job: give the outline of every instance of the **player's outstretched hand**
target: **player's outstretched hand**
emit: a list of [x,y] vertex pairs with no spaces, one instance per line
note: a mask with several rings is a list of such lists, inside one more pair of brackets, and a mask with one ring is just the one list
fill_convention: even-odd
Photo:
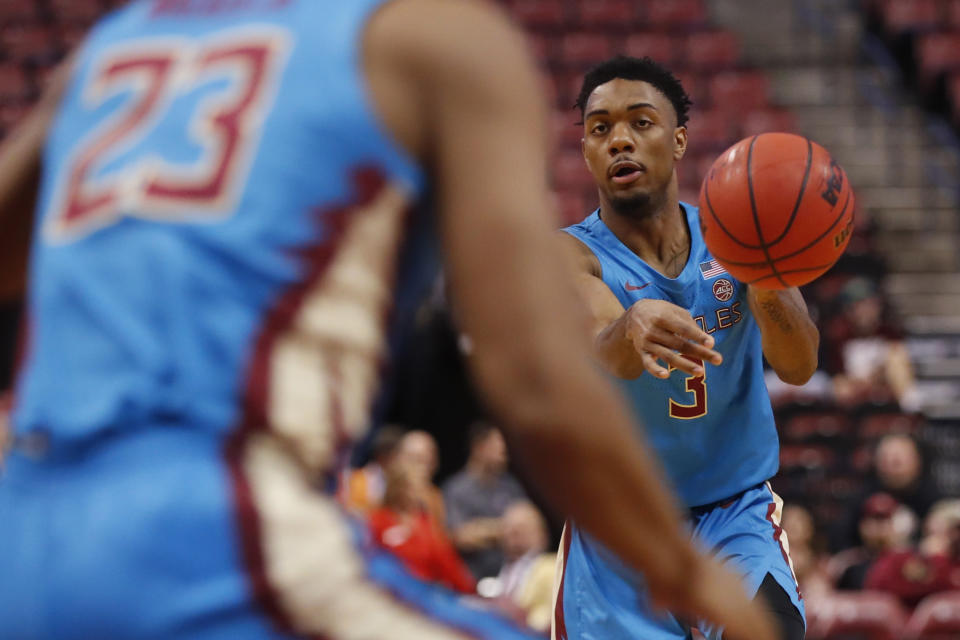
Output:
[[704,374],[702,363],[706,361],[718,366],[722,361],[722,355],[713,350],[714,339],[699,326],[687,310],[666,301],[653,299],[644,299],[636,302],[629,309],[625,318],[626,323],[625,332],[641,356],[644,367],[652,375],[659,378],[668,378],[670,368],[675,368],[693,376],[700,376]]
[[723,640],[778,640],[779,636],[772,618],[759,601],[749,599],[743,587],[741,578],[729,571],[712,558],[702,557],[683,602],[672,608],[677,612],[693,618],[706,620],[723,628]]

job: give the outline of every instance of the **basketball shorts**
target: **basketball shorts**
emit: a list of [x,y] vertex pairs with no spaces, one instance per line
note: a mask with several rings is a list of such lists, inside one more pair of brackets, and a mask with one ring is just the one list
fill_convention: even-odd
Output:
[[4,461],[0,486],[0,637],[19,640],[124,639],[209,640],[321,638],[332,640],[460,640],[467,638],[526,640],[535,637],[473,602],[410,577],[391,556],[372,547],[361,528],[344,515],[329,495],[312,487],[286,452],[267,436],[253,436],[227,447],[212,436],[170,426],[116,436],[84,449],[30,456],[14,452]]
[[[691,628],[695,625],[708,640],[720,640],[722,630],[701,622],[680,620],[669,613],[653,610],[641,576],[621,564],[615,556],[576,527],[569,524],[564,531],[559,558],[553,636],[556,640],[683,640],[692,637]],[[743,576],[745,590],[751,597],[755,595],[768,574],[783,588],[800,614],[804,616],[804,605],[791,565],[787,538],[780,526],[782,500],[764,483],[750,489],[728,501],[690,511],[690,525],[694,539],[700,547],[711,552],[731,569]]]

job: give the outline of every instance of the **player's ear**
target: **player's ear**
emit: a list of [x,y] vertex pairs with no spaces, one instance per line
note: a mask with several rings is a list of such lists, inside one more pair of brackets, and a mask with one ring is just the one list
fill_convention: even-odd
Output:
[[685,126],[680,126],[675,129],[674,136],[674,158],[676,162],[682,159],[686,152],[688,139],[687,138],[687,131]]

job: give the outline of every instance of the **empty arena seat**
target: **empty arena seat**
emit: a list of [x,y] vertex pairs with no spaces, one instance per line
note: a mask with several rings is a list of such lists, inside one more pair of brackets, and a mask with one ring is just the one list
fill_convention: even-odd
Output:
[[58,50],[57,40],[54,30],[46,25],[34,24],[21,24],[13,26],[4,27],[0,32],[0,45],[7,56],[17,60],[23,60],[53,56]]
[[947,4],[944,11],[944,23],[949,29],[955,31],[960,29],[960,0],[948,0]]
[[559,214],[561,223],[565,225],[576,223],[580,221],[588,215],[592,210],[591,205],[588,205],[582,190],[574,189],[564,189],[554,193],[555,205],[555,209]]
[[579,189],[594,186],[593,179],[586,166],[583,156],[579,151],[568,150],[557,153],[553,165],[553,173],[554,183],[566,189]]
[[904,640],[955,640],[960,637],[960,590],[930,595],[921,601],[908,621],[904,634]]
[[578,124],[579,118],[579,112],[561,110],[554,113],[552,117],[552,123],[555,140],[561,148],[579,151],[581,139],[583,138],[583,127]]
[[885,593],[865,591],[863,592],[837,592],[817,601],[816,612],[811,621],[808,637],[824,640],[898,640],[905,623],[906,616],[902,607],[895,597]]
[[104,8],[98,0],[47,0],[58,21],[82,23],[80,24],[87,25],[92,24],[96,18],[102,14]]
[[739,55],[739,44],[735,35],[729,31],[721,30],[708,30],[693,33],[687,36],[685,44],[685,56],[686,64],[693,69],[705,71],[713,71],[732,68],[737,62]]
[[709,102],[709,87],[705,76],[694,71],[680,70],[675,75],[680,80],[688,95],[693,102],[694,106],[701,107]]
[[591,32],[576,32],[564,35],[561,40],[560,53],[560,58],[563,63],[579,65],[592,65],[613,56],[614,47],[606,34]]
[[524,25],[540,27],[548,26],[555,27],[561,25],[565,22],[565,3],[561,0],[509,0],[508,7],[513,16]]
[[0,5],[0,24],[3,24],[5,28],[15,21],[24,22],[29,22],[37,17],[37,11],[39,4],[36,0],[4,0]]
[[23,68],[18,64],[12,63],[0,64],[0,100],[7,102],[15,102],[24,99],[28,94],[30,87],[27,76]]
[[936,0],[885,0],[881,6],[882,17],[885,28],[890,34],[897,34],[909,31],[919,31],[932,29],[937,27],[941,20],[940,3]]
[[960,69],[960,33],[952,32],[930,33],[919,37],[916,44],[916,57],[919,75],[922,82],[929,85],[939,74],[949,71]]
[[703,0],[673,0],[666,2],[659,0],[645,0],[643,11],[643,23],[645,28],[660,27],[685,28],[694,28],[704,25],[707,21],[707,12]]
[[745,137],[766,132],[796,132],[797,126],[795,117],[790,110],[771,107],[751,110],[741,119],[741,135]]
[[768,79],[764,73],[757,71],[728,71],[716,74],[709,80],[709,95],[714,107],[722,110],[740,113],[744,111],[768,106]]
[[640,32],[629,35],[624,42],[623,50],[626,55],[641,58],[647,56],[671,68],[680,63],[681,55],[681,44],[676,37],[666,33],[654,32]]
[[715,109],[704,110],[696,109],[690,113],[690,119],[688,125],[688,146],[693,152],[720,151],[727,147],[735,140],[737,133],[737,126],[735,120],[726,112]]
[[586,25],[607,25],[627,28],[631,26],[636,22],[636,3],[631,0],[580,0],[577,4],[577,15],[580,23]]

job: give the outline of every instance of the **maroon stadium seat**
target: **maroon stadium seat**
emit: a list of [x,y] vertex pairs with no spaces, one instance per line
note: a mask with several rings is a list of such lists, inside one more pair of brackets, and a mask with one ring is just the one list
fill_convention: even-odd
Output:
[[26,98],[30,87],[28,81],[26,74],[20,64],[10,63],[0,65],[0,100],[7,102],[14,102]]
[[564,0],[511,0],[508,4],[512,15],[524,25],[539,27],[550,26],[556,27],[563,24],[565,20]]
[[59,21],[79,23],[88,26],[94,22],[103,12],[103,8],[97,0],[48,0],[51,8]]
[[18,60],[22,60],[34,57],[46,57],[54,55],[58,48],[54,32],[50,27],[37,24],[8,26],[0,30],[0,44],[8,56]]
[[768,79],[764,73],[757,71],[729,71],[716,74],[709,80],[709,93],[714,107],[726,111],[732,111],[738,113],[768,106]]
[[707,22],[707,14],[703,0],[644,0],[643,23],[645,28],[660,27],[684,27],[691,28],[701,26]]
[[737,62],[739,55],[739,45],[736,37],[730,31],[710,30],[690,34],[686,40],[686,62],[688,66],[696,70],[713,71],[732,68]]
[[783,426],[781,432],[785,440],[795,443],[806,442],[815,439],[843,438],[852,435],[852,424],[849,418],[842,412],[820,412],[816,413],[803,413],[789,418]]
[[960,590],[930,595],[921,601],[908,621],[904,635],[904,640],[955,640],[960,637]]
[[927,30],[937,27],[941,20],[940,3],[936,0],[885,0],[882,5],[882,14],[885,27],[889,33],[898,34],[907,31],[918,31]]
[[791,111],[778,108],[763,108],[752,110],[745,115],[741,121],[742,127],[741,133],[744,137],[766,132],[796,132],[797,127],[795,117]]
[[579,0],[577,4],[577,13],[580,23],[586,25],[605,25],[625,27],[631,27],[635,22],[637,17],[635,7],[636,3],[632,0]]
[[960,0],[948,0],[944,13],[944,21],[946,25],[950,30],[955,31],[960,30]]
[[689,122],[687,126],[689,139],[688,145],[694,152],[721,151],[735,141],[737,130],[737,123],[728,113],[717,109],[703,110],[698,109],[691,112]]
[[562,37],[560,56],[563,63],[582,65],[592,65],[612,56],[614,49],[608,36],[600,33],[582,32],[568,33]]
[[590,187],[594,185],[593,179],[587,168],[583,157],[579,150],[567,150],[557,153],[554,162],[554,183],[566,189],[578,189]]
[[628,36],[622,49],[626,55],[640,58],[647,56],[669,67],[674,67],[682,60],[681,44],[675,37],[669,34],[657,32],[639,32]]
[[928,86],[941,73],[960,68],[960,33],[932,33],[921,36],[917,42],[916,57],[921,81]]
[[579,113],[572,110],[562,110],[554,113],[552,117],[552,121],[555,139],[560,147],[564,149],[574,150],[579,152],[580,148],[580,143],[583,137],[583,129],[581,125],[577,124],[579,120]]
[[848,593],[838,592],[817,601],[816,612],[808,633],[808,638],[826,640],[898,640],[904,625],[906,617],[901,605],[894,596],[884,593],[865,591]]

